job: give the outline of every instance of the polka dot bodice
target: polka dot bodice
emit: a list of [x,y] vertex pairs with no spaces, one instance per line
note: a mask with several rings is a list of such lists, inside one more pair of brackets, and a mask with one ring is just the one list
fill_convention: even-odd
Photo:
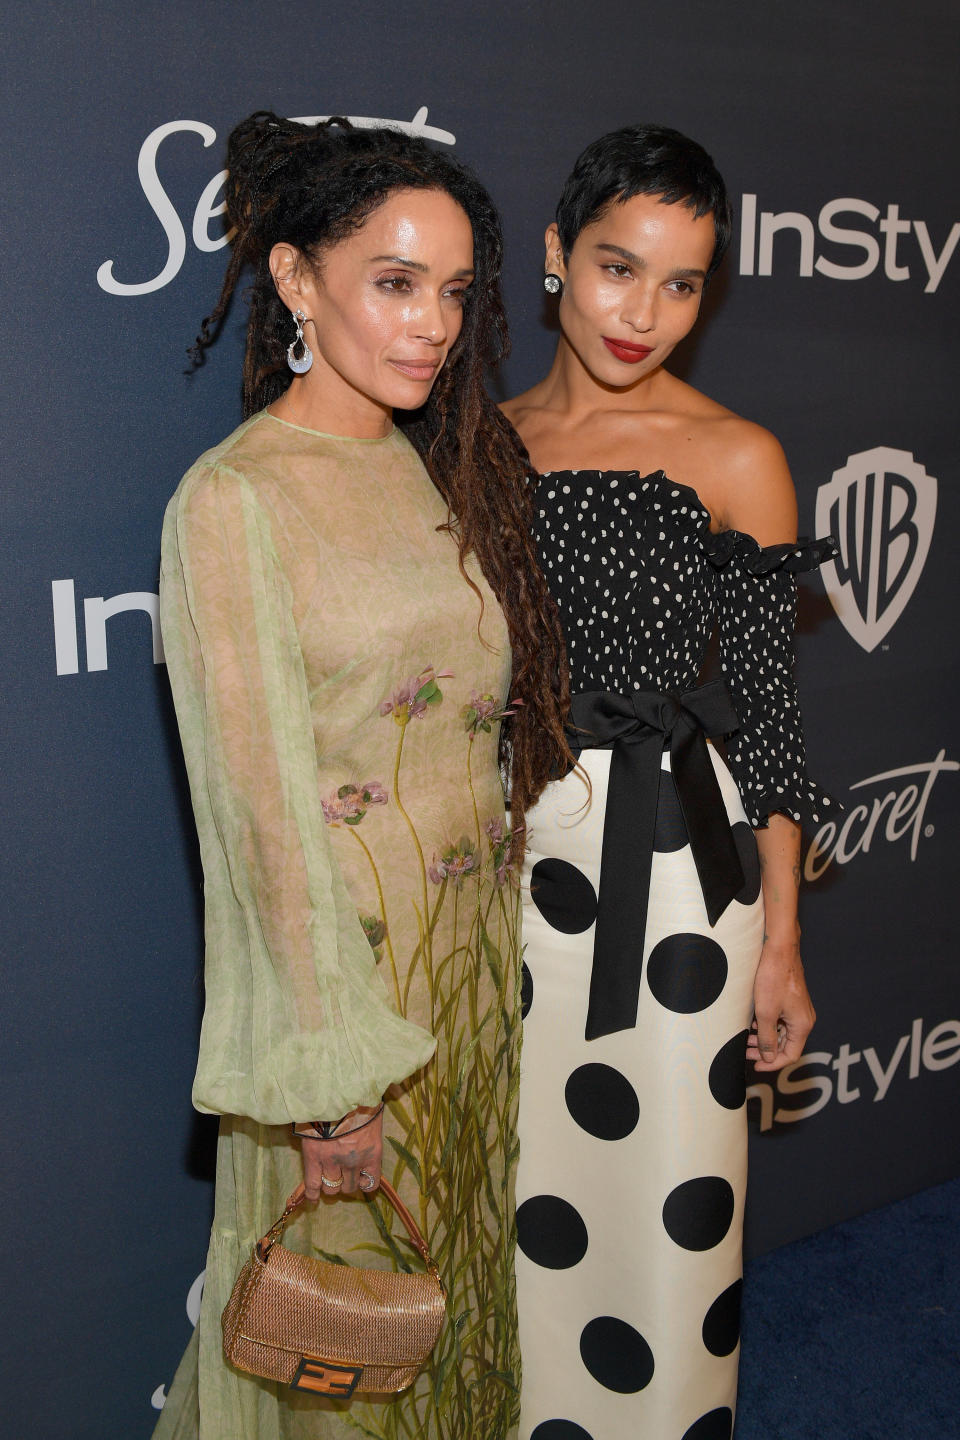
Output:
[[816,567],[833,552],[829,540],[761,548],[753,538],[734,530],[712,535],[709,514],[692,488],[670,481],[662,471],[644,477],[635,472],[583,470],[546,473],[538,479],[535,501],[535,530],[542,568],[559,607],[567,640],[572,692],[603,690],[623,694],[646,687],[678,695],[697,684],[711,635],[718,630],[721,665],[741,726],[727,741],[727,756],[751,824],[760,825],[776,810],[817,823],[833,803],[806,775],[802,726],[793,672],[797,572]]

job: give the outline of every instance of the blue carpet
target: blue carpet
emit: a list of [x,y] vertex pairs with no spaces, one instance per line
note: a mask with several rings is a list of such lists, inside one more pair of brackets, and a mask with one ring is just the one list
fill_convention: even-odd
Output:
[[956,1440],[960,1435],[960,1179],[929,1190],[760,1257],[747,1265],[743,1295],[742,1348],[736,1440]]

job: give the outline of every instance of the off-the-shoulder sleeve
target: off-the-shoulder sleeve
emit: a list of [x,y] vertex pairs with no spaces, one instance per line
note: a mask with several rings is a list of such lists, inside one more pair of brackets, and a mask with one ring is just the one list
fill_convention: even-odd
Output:
[[167,511],[162,548],[161,615],[167,660],[190,783],[204,870],[206,915],[205,1008],[193,1102],[201,1111],[242,1114],[266,1124],[337,1118],[356,1106],[375,1104],[390,1084],[404,1079],[430,1059],[434,1038],[396,1013],[389,1003],[370,948],[330,847],[321,805],[316,753],[303,660],[287,583],[272,542],[268,518],[247,479],[221,466],[198,466],[185,479]]
[[794,672],[794,635],[796,619],[796,573],[816,568],[836,551],[831,538],[761,548],[753,538],[733,530],[716,535],[704,534],[705,549],[718,574],[718,622],[722,669],[739,718],[739,730],[727,740],[727,758],[751,826],[766,826],[770,814],[779,812],[815,824],[840,807],[807,773],[803,730]]

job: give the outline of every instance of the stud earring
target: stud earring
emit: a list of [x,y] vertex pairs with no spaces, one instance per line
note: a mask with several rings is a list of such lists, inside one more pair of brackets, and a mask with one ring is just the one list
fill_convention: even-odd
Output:
[[[304,312],[298,308],[293,315],[296,326],[296,336],[287,349],[287,362],[289,367],[295,374],[302,375],[309,371],[312,366],[314,358],[313,353],[305,341],[303,331],[303,325],[307,318]],[[300,352],[299,356],[295,352],[299,346]]]
[[551,272],[547,272],[543,278],[543,286],[546,293],[550,295],[560,297],[563,291],[563,281],[561,277]]

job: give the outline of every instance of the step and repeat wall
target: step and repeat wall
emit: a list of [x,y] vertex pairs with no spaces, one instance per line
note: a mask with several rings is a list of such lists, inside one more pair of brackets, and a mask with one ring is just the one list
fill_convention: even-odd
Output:
[[5,1372],[0,1432],[56,1440],[146,1440],[197,1314],[211,1201],[215,1123],[191,1113],[190,1090],[202,997],[202,888],[157,619],[158,546],[163,507],[188,464],[238,423],[242,304],[203,369],[188,377],[185,350],[216,297],[226,257],[222,201],[224,138],[251,109],[389,122],[456,149],[487,181],[504,214],[513,355],[495,383],[504,396],[527,386],[546,369],[556,339],[541,290],[542,238],[566,171],[587,140],[628,121],[659,120],[695,136],[715,155],[736,203],[732,251],[677,366],[687,380],[780,436],[796,477],[803,533],[836,533],[841,556],[802,585],[799,666],[812,770],[845,805],[844,815],[805,837],[804,951],[819,1016],[804,1059],[775,1078],[750,1077],[752,1181],[746,1243],[753,1254],[959,1173],[960,1018],[955,927],[960,810],[957,653],[960,493],[955,394],[960,252],[955,182],[957,10],[950,2],[779,5],[678,0],[608,9],[563,0],[478,4],[199,4],[176,0],[71,6],[41,1],[6,13],[4,70],[5,350],[0,629],[2,687],[4,1036],[0,1065],[4,1118]]

